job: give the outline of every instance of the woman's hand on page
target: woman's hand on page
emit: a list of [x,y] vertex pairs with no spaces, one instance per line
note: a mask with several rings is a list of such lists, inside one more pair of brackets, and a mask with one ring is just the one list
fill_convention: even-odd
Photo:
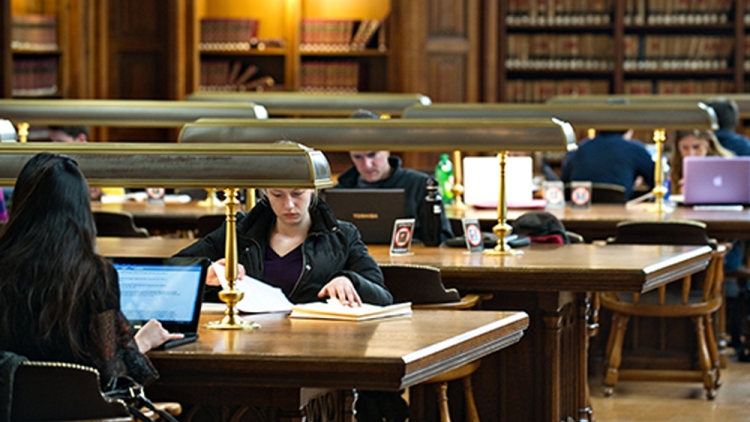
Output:
[[[212,264],[208,270],[206,281],[206,285],[211,286],[221,286],[218,276],[214,270],[214,266]],[[246,274],[246,272],[243,265],[238,263],[237,279],[242,279]],[[215,262],[221,266],[225,266],[225,260],[223,258]]]
[[134,339],[141,353],[145,353],[154,348],[160,346],[167,341],[180,339],[184,337],[184,334],[171,333],[165,329],[159,321],[153,319],[150,320],[135,334]]
[[337,276],[323,287],[318,294],[319,298],[328,297],[338,299],[342,305],[351,307],[360,306],[362,302],[350,279],[344,276]]

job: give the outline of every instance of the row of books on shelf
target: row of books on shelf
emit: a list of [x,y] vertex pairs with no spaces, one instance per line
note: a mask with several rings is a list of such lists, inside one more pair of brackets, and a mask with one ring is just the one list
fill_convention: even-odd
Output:
[[301,66],[300,79],[301,84],[300,91],[305,92],[357,92],[359,83],[359,63],[352,61],[318,62],[303,62]]
[[251,40],[257,40],[258,26],[259,22],[257,19],[243,18],[205,18],[200,20],[200,44],[199,48],[202,50],[219,49],[227,49],[248,50],[251,46]]
[[12,86],[12,94],[15,96],[43,96],[56,94],[58,90],[58,59],[54,58],[15,58],[13,61]]
[[544,102],[550,98],[559,95],[581,95],[608,94],[610,91],[610,85],[609,81],[603,80],[522,80],[507,80],[505,89],[506,95],[505,101],[526,103],[531,102]]
[[385,48],[384,31],[378,33],[383,21],[378,19],[367,19],[358,21],[352,20],[330,19],[302,19],[300,27],[300,51],[343,51],[362,50],[371,46],[376,34],[379,34],[378,41],[372,48]]
[[627,0],[624,18],[625,25],[631,24],[640,25],[646,24],[655,25],[715,24],[727,22],[734,6],[733,0]]
[[614,52],[614,42],[612,36],[596,34],[509,34],[507,38],[508,46],[508,54],[505,66],[510,69],[569,69],[592,70],[607,70],[613,68]]
[[644,36],[634,35],[625,35],[624,40],[624,59],[623,66],[625,70],[715,70],[728,68],[730,59],[734,53],[734,38],[724,36],[704,36],[648,35]]
[[256,65],[244,63],[240,61],[220,60],[201,60],[200,65],[200,85],[203,90],[242,91],[252,91],[260,89],[269,88],[275,85],[275,81],[271,77],[258,75],[260,70]]
[[508,0],[508,13],[506,17],[506,23],[510,25],[588,25],[609,24],[611,17],[613,0]]
[[629,95],[650,94],[714,94],[731,93],[735,92],[735,87],[733,81],[725,80],[710,79],[708,80],[659,80],[654,81],[650,80],[637,80],[625,81],[624,86],[624,94]]
[[40,51],[55,50],[58,48],[57,39],[57,24],[55,15],[30,14],[22,15],[12,14],[11,45],[12,49],[29,50],[42,50]]

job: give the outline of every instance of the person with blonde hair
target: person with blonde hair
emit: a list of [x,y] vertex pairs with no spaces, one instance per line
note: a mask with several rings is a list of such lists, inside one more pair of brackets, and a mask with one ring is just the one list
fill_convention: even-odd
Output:
[[671,192],[677,194],[681,194],[683,189],[683,163],[684,157],[693,156],[714,156],[731,157],[736,155],[722,146],[712,131],[695,129],[693,130],[680,130],[676,132],[674,147],[672,152],[671,165]]

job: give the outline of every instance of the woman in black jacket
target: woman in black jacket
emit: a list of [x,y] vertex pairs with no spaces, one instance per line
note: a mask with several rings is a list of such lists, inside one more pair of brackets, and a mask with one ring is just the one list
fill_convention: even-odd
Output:
[[[318,301],[328,298],[338,298],[344,305],[355,306],[364,302],[377,305],[392,304],[392,297],[384,285],[382,273],[374,260],[369,254],[355,226],[350,223],[338,221],[324,202],[318,198],[313,189],[266,189],[264,198],[248,213],[237,213],[238,270],[239,278],[245,273],[269,284],[281,288],[292,303],[304,303]],[[177,256],[204,256],[223,264],[225,250],[225,225],[180,252]],[[207,280],[209,298],[220,290],[217,275],[210,268]]]

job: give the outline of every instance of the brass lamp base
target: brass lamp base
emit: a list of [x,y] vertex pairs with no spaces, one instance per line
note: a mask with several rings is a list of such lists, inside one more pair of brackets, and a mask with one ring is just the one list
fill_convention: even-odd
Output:
[[261,327],[258,323],[250,321],[245,321],[238,317],[234,316],[225,316],[222,320],[218,321],[214,321],[210,322],[203,327],[214,330],[251,330],[258,329]]
[[487,255],[519,255],[523,254],[523,251],[511,248],[507,243],[505,237],[512,232],[512,227],[504,221],[498,221],[498,224],[493,227],[493,231],[498,237],[497,245],[491,249],[486,249],[482,252]]
[[505,256],[515,256],[522,255],[523,251],[518,249],[514,249],[506,244],[502,246],[498,244],[492,249],[486,249],[482,252],[486,255]]

